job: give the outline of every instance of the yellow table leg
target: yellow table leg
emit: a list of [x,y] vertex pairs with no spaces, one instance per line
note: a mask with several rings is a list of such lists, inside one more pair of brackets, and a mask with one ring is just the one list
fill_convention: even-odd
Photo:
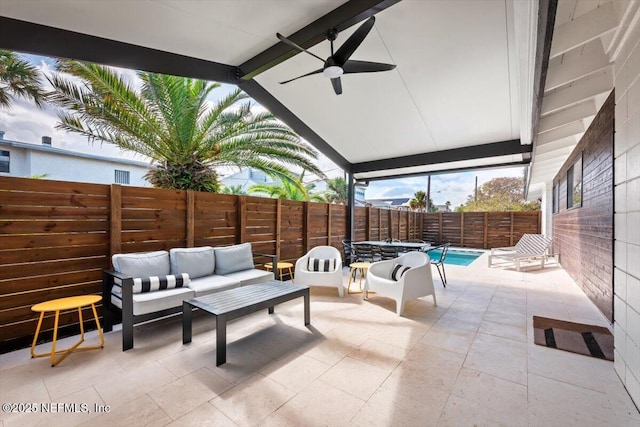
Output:
[[[99,348],[103,348],[104,346],[104,337],[99,320],[96,309],[95,304],[91,304],[92,310],[93,312],[96,325],[100,338],[101,342]],[[92,349],[96,349],[99,347],[97,346],[96,346]],[[92,348],[87,348],[87,349],[91,349]]]
[[[82,311],[81,307],[78,308],[81,334],[80,340],[67,349],[61,350],[56,350],[57,342],[57,337],[59,322],[59,310],[55,311],[53,338],[51,351],[47,353],[36,353],[35,348],[45,312],[41,312],[33,342],[32,341],[31,354],[32,358],[50,356],[51,366],[54,367],[67,357],[71,353],[75,351],[80,351],[96,349],[104,347],[104,336],[99,321],[95,304],[91,304],[91,306],[100,338],[100,344],[98,345],[79,348],[77,347],[84,342],[84,335],[85,335],[83,322]],[[56,360],[55,355],[60,353],[60,357]]]
[[35,352],[35,348],[37,341],[38,336],[40,331],[44,315],[44,312],[41,312],[36,330],[32,344],[30,352],[32,358],[38,357]]

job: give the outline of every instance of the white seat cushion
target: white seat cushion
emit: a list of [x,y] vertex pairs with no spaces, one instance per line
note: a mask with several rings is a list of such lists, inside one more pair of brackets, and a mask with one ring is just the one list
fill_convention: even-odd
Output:
[[[176,307],[181,307],[183,301],[195,297],[195,291],[189,288],[176,288],[170,289],[138,294],[133,294],[133,315],[139,315],[146,314]],[[111,302],[122,310],[122,303],[120,295],[112,291]]]
[[240,281],[236,279],[218,275],[212,275],[203,277],[196,279],[190,281],[189,288],[195,292],[196,297],[205,295],[225,290],[240,287]]
[[240,282],[242,286],[250,285],[264,282],[270,280],[274,280],[274,273],[266,271],[257,269],[248,269],[250,270],[237,271],[237,272],[225,274],[226,277],[232,278]]

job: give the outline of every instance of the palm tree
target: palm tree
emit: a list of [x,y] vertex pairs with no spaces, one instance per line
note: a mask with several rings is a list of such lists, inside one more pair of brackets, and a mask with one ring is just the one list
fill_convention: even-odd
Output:
[[341,177],[337,177],[326,181],[327,189],[325,196],[327,202],[337,204],[346,205],[348,202],[348,187],[347,183],[345,179]]
[[252,194],[264,194],[274,198],[299,201],[307,201],[326,202],[325,198],[319,194],[311,194],[310,192],[315,188],[315,184],[311,183],[306,184],[302,184],[304,173],[304,171],[299,178],[293,178],[297,181],[297,185],[288,181],[283,181],[277,185],[255,184],[248,188],[248,192]]
[[250,167],[295,185],[299,185],[286,166],[295,166],[324,176],[312,161],[318,155],[313,148],[303,143],[291,129],[276,120],[272,113],[253,113],[247,96],[238,88],[212,105],[207,98],[220,84],[195,79],[144,72],[136,73],[143,83],[139,91],[134,88],[112,68],[96,64],[67,60],[59,62],[59,70],[82,79],[79,83],[68,80],[59,74],[49,79],[55,90],[51,95],[51,100],[60,107],[58,128],[87,136],[91,139],[112,143],[123,149],[138,153],[150,158],[155,166],[145,177],[156,187],[175,189],[188,189],[200,191],[219,191],[220,185],[216,167],[224,166]]
[[19,56],[13,52],[5,50],[0,50],[0,108],[8,108],[15,99],[19,97],[29,99],[40,107],[45,99],[45,92],[43,91],[39,71],[27,62],[19,58]]
[[242,185],[234,185],[230,186],[226,186],[222,187],[220,193],[226,194],[241,195],[247,195],[246,191],[243,190]]
[[414,196],[409,202],[411,209],[420,211],[421,212],[425,210],[427,206],[427,199],[426,194],[424,191],[420,190],[414,194]]

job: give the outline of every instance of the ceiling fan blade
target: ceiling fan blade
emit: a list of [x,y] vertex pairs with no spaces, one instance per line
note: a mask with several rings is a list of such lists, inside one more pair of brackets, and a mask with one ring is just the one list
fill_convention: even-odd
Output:
[[383,63],[363,61],[352,60],[348,60],[342,67],[345,74],[356,73],[365,73],[387,71],[395,69],[397,65]]
[[333,56],[334,59],[337,65],[342,66],[350,57],[360,45],[372,28],[375,22],[375,17],[372,16],[359,27],[345,42]]
[[331,79],[332,85],[336,94],[338,95],[342,94],[342,88],[341,81],[340,77],[336,77],[338,78],[333,78]]
[[285,37],[279,33],[276,34],[276,35],[278,39],[291,47],[292,47],[302,52],[308,53],[310,55],[318,59],[324,63],[325,61],[326,60],[314,54],[293,42]]
[[323,70],[322,68],[311,72],[282,82],[279,83],[281,84],[285,84],[298,79],[308,76],[321,73],[323,72]]

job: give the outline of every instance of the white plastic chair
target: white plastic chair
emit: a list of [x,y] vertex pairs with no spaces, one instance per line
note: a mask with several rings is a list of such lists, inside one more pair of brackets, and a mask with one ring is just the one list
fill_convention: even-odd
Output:
[[[295,265],[295,283],[298,284],[313,286],[336,286],[340,297],[344,296],[343,281],[341,253],[335,247],[329,246],[319,246],[313,248],[302,258],[298,259]],[[335,270],[328,272],[308,271],[308,260],[312,257],[318,259],[336,259]]]
[[[378,295],[391,298],[396,301],[396,311],[399,317],[402,314],[405,302],[425,296],[432,295],[433,297],[434,305],[437,305],[434,286],[431,269],[431,265],[429,256],[422,252],[418,252],[412,251],[391,260],[382,261],[373,263],[369,268],[363,294],[364,299],[368,298],[367,292],[371,291],[376,292]],[[411,267],[398,281],[391,280],[391,272],[395,264]]]

